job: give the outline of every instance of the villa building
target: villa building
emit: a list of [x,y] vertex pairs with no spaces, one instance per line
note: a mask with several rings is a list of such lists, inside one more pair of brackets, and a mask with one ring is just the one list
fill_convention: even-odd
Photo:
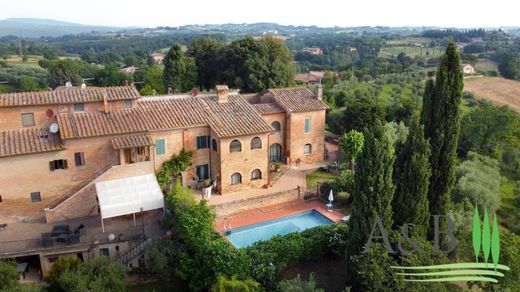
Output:
[[0,186],[0,201],[3,208],[11,205],[20,217],[25,213],[32,217],[45,212],[47,223],[96,214],[96,194],[93,187],[87,188],[88,183],[153,173],[159,170],[164,162],[183,149],[193,152],[193,166],[183,173],[183,184],[192,185],[208,179],[215,181],[216,190],[221,194],[250,189],[269,187],[268,173],[273,162],[279,161],[290,165],[321,162],[324,157],[324,131],[326,106],[321,100],[321,87],[316,94],[303,87],[272,89],[245,97],[225,86],[217,86],[216,93],[194,95],[190,94],[142,97],[133,86],[100,88],[58,88],[54,91],[0,94]]
[[[214,93],[196,93],[142,97],[133,86],[109,87],[60,87],[52,91],[0,94],[0,227],[0,237],[0,257],[37,256],[44,274],[56,258],[56,254],[72,254],[85,259],[95,253],[103,254],[115,249],[118,255],[131,247],[114,223],[110,232],[119,235],[120,242],[112,236],[104,247],[98,238],[106,239],[98,225],[90,221],[101,215],[101,219],[113,217],[104,215],[105,194],[98,193],[108,185],[120,181],[118,188],[126,187],[123,202],[144,193],[143,185],[129,186],[121,185],[152,178],[164,162],[183,149],[193,152],[192,166],[182,173],[182,183],[187,186],[197,187],[210,179],[221,197],[236,192],[270,188],[269,173],[277,161],[292,166],[323,163],[325,150],[325,113],[327,106],[321,99],[321,85],[314,93],[304,87],[269,89],[257,94],[242,95],[221,84]],[[22,239],[36,237],[56,223],[72,223],[85,219],[93,234],[78,241],[85,244],[49,250],[41,246],[43,239]],[[23,234],[13,229],[34,227],[33,234]],[[158,182],[152,183],[145,191],[150,191]],[[18,252],[12,253],[9,246]]]

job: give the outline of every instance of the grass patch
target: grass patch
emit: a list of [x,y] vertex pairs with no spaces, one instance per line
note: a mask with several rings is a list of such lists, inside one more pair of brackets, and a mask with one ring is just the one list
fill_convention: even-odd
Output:
[[339,175],[337,174],[336,174],[319,170],[318,170],[307,174],[306,178],[307,188],[307,189],[312,190],[314,190],[319,182],[324,182],[333,180]]
[[432,48],[426,47],[420,48],[422,47],[408,46],[390,46],[381,48],[380,53],[380,57],[397,57],[398,53],[404,52],[407,56],[412,57],[418,56],[429,57],[434,57],[442,55],[444,52],[445,48],[441,47],[436,47]]

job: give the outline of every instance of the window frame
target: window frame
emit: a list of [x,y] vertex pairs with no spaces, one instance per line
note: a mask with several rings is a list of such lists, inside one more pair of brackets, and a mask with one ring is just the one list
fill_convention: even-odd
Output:
[[74,112],[84,112],[85,110],[85,103],[75,103],[73,104],[74,110]]
[[217,142],[215,138],[212,138],[211,141],[211,149],[216,152],[218,152],[218,146]]
[[231,141],[229,145],[229,152],[232,153],[238,152],[242,152],[242,142],[236,139],[232,141]]
[[[230,177],[230,185],[237,185],[242,184],[242,175],[238,172],[233,173]],[[233,177],[236,175],[238,175],[238,182],[234,182]]]
[[31,202],[34,203],[41,202],[41,192],[37,191],[38,192],[31,192],[30,194]]
[[[197,165],[195,168],[195,173],[198,179],[198,181],[204,181],[210,178],[209,171],[209,164],[203,164],[201,165]],[[203,177],[199,176],[199,169],[205,169],[205,175],[207,176]]]
[[[277,132],[281,132],[281,123],[278,121],[274,121],[271,123],[271,127]],[[279,126],[277,127],[273,126],[276,124]]]
[[311,123],[311,119],[309,118],[305,118],[304,131],[304,133],[310,133],[312,130]]
[[[257,149],[262,149],[262,141],[259,137],[255,137],[251,139],[250,145],[250,149],[254,150]],[[253,144],[254,142],[255,144],[255,145]],[[259,145],[256,145],[257,144]]]
[[[35,124],[34,113],[21,113],[22,126],[25,127],[30,127],[35,126]],[[31,117],[31,121],[33,121],[29,124],[26,124],[24,118],[24,116],[29,116]]]
[[[155,154],[158,156],[165,155],[166,153],[166,140],[164,139],[156,139],[155,142]],[[161,154],[159,151],[160,149],[159,145],[162,145],[162,150]]]
[[[308,143],[306,144],[304,144],[303,154],[306,155],[311,155],[312,153],[312,144]],[[309,147],[309,151],[306,151],[307,146]]]
[[[75,166],[84,166],[85,164],[84,152],[75,152],[74,154]],[[78,162],[79,160],[79,164]]]
[[129,109],[127,108],[132,108],[132,100],[130,99],[126,99],[122,102],[124,102],[124,108]]
[[204,149],[208,149],[210,145],[209,144],[210,136],[206,135],[202,135],[204,136],[197,136],[196,139],[196,149],[199,150]]
[[[262,173],[260,169],[254,169],[251,173],[251,180],[258,180],[262,179]],[[255,173],[258,173],[258,176],[256,177],[255,178]]]
[[49,167],[50,171],[63,170],[69,169],[68,168],[68,163],[67,159],[57,159],[49,161]]

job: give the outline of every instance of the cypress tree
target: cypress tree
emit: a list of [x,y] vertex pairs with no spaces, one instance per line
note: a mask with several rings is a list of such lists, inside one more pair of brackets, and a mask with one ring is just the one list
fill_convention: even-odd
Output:
[[429,140],[431,148],[430,164],[431,166],[431,174],[428,194],[429,204],[429,210],[432,215],[444,215],[448,212],[451,200],[451,193],[454,185],[456,161],[456,151],[460,129],[460,113],[459,106],[462,98],[463,80],[463,76],[460,66],[460,56],[457,48],[454,43],[450,42],[442,59],[439,65],[435,81],[429,80],[426,84],[421,117],[421,121],[424,126],[425,137]]
[[419,123],[418,118],[414,118],[411,122],[408,136],[405,142],[396,144],[396,161],[394,166],[393,179],[396,187],[392,205],[393,211],[394,226],[402,226],[403,224],[410,223],[416,224],[414,234],[422,237],[426,235],[429,224],[429,212],[428,189],[431,172],[429,161],[431,153],[430,146],[424,135],[423,128]]
[[366,243],[370,234],[377,214],[381,219],[386,230],[390,231],[392,224],[392,200],[394,192],[394,185],[392,180],[392,176],[394,159],[394,150],[386,134],[381,122],[377,121],[374,127],[365,133],[365,139],[362,152],[359,154],[357,168],[354,179],[355,181],[353,193],[353,205],[351,217],[349,224],[350,229],[349,250],[349,255],[354,255],[358,253]]

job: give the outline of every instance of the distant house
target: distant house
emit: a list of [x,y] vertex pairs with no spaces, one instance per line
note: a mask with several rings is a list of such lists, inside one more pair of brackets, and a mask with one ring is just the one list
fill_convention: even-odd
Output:
[[297,83],[316,84],[320,84],[325,72],[319,71],[309,71],[311,72],[296,74],[294,81],[299,82]]
[[134,66],[129,66],[127,67],[121,68],[120,71],[126,73],[131,73],[131,74],[135,73],[138,68]]
[[323,51],[319,48],[318,48],[307,47],[302,49],[303,52],[306,52],[313,55],[322,55],[323,53]]
[[357,51],[357,48],[353,47],[349,47],[351,46],[347,47],[347,50],[352,53]]
[[472,75],[476,73],[476,72],[475,68],[472,65],[464,63],[460,65],[463,72],[463,74],[468,75]]
[[150,55],[154,63],[158,64],[162,64],[164,58],[164,54],[161,52],[155,52]]

